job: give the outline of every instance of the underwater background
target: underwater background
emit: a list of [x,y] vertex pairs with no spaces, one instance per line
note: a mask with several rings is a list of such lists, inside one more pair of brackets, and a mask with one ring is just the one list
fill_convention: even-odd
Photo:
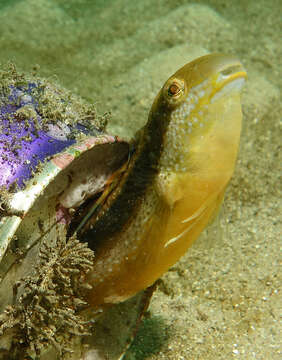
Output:
[[249,77],[242,98],[244,118],[240,152],[236,171],[227,192],[221,215],[180,261],[161,279],[137,338],[127,356],[127,360],[246,359],[277,360],[281,358],[281,324],[279,320],[281,273],[279,266],[281,243],[281,154],[279,148],[281,141],[281,61],[282,57],[281,26],[282,3],[278,0],[235,1],[213,0],[209,1],[167,0],[25,0],[0,0],[0,65],[12,61],[20,71],[33,72],[35,68],[38,75],[52,79],[95,104],[99,113],[112,112],[108,131],[129,138],[146,122],[149,109],[157,92],[167,78],[182,65],[199,56],[213,52],[231,53],[237,55],[247,69]]

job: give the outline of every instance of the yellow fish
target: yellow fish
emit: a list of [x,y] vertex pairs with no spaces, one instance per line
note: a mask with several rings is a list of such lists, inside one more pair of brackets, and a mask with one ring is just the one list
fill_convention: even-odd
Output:
[[109,187],[102,196],[103,201],[91,218],[83,221],[77,232],[79,239],[88,243],[95,253],[95,262],[93,271],[89,273],[87,281],[92,285],[88,300],[95,307],[122,301],[151,285],[181,257],[192,243],[215,216],[223,200],[225,189],[233,173],[239,144],[242,117],[240,99],[240,93],[246,78],[246,73],[240,62],[233,56],[218,54],[214,54],[201,57],[187,64],[168,79],[158,94],[152,106],[147,124],[138,134],[132,144],[131,156],[127,165],[116,174]]

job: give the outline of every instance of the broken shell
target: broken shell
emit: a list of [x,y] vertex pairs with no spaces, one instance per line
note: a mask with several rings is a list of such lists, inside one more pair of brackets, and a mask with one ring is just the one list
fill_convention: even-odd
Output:
[[[23,354],[33,356],[41,354],[41,358],[55,358],[69,347],[75,350],[74,343],[70,340],[76,334],[86,336],[89,332],[89,323],[84,330],[85,319],[90,321],[94,315],[80,317],[79,312],[86,306],[82,293],[91,287],[83,281],[93,262],[93,252],[73,238],[66,242],[67,229],[72,215],[65,208],[75,209],[89,197],[94,197],[103,190],[110,177],[128,160],[129,144],[116,137],[105,133],[103,120],[96,119],[93,109],[74,97],[70,97],[66,91],[40,80],[25,80],[19,84],[14,71],[8,71],[8,77],[1,83],[2,89],[0,96],[0,175],[1,199],[0,222],[0,321],[0,358],[11,357],[17,359]],[[116,342],[112,350],[116,360],[123,353],[141,315],[147,305],[148,292],[140,295],[123,307],[127,307],[128,316],[119,316],[121,309],[112,310],[115,324],[106,319],[111,329],[107,335],[102,325],[95,333],[95,339],[88,335],[89,351],[97,351],[103,360],[106,352],[98,341],[102,338],[106,342],[112,336],[115,326],[123,326],[125,330],[124,342]],[[79,344],[75,352],[78,358],[83,350]],[[51,337],[53,346],[48,346]],[[103,324],[103,316],[98,321]],[[87,120],[91,114],[91,123]]]

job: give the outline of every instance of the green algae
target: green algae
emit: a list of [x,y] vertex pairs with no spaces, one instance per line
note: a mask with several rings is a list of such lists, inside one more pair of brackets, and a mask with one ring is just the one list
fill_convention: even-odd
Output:
[[52,246],[42,243],[39,254],[38,262],[35,267],[34,274],[23,278],[18,282],[14,284],[14,296],[19,298],[17,305],[8,305],[0,315],[0,335],[12,339],[11,349],[5,354],[1,354],[5,359],[14,360],[29,356],[38,358],[50,344],[54,347],[62,358],[71,351],[72,340],[74,336],[89,336],[89,323],[79,313],[87,304],[84,299],[84,295],[87,290],[85,279],[86,274],[93,266],[94,255],[91,250],[74,238],[69,239],[68,243],[58,237]]

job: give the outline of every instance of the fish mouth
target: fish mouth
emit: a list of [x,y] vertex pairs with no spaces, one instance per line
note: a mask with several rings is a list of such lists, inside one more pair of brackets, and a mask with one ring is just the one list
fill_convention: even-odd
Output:
[[213,103],[221,97],[230,95],[232,93],[240,92],[243,87],[247,77],[247,74],[243,66],[239,61],[234,64],[229,64],[219,71],[218,72],[213,80],[213,90],[210,97],[210,102]]

